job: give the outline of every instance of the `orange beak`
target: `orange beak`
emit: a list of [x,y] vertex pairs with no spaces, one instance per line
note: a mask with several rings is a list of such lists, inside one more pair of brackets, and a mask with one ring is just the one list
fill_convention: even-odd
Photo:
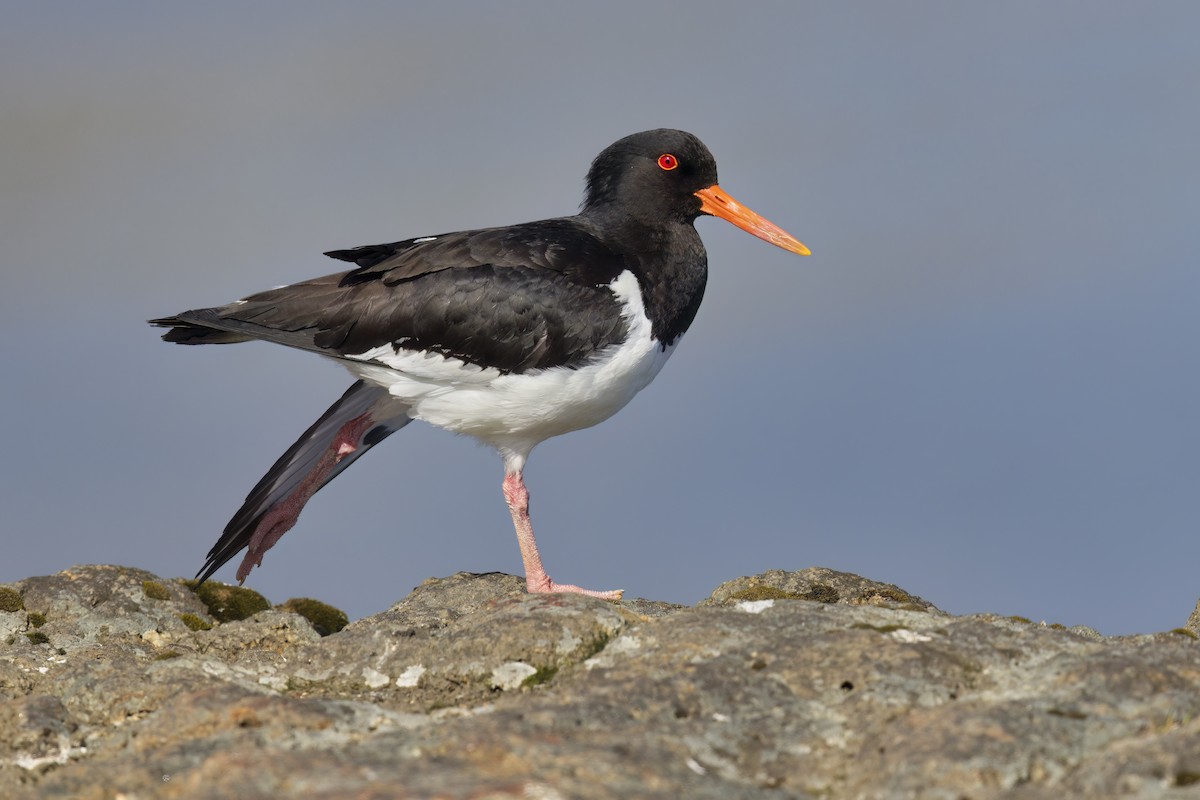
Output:
[[751,210],[741,205],[717,185],[715,184],[694,193],[702,201],[701,212],[722,218],[754,236],[788,251],[804,256],[810,255],[809,249],[795,238],[780,228]]

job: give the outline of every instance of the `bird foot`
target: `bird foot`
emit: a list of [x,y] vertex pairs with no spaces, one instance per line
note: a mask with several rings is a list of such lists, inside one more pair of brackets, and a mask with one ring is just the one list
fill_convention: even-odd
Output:
[[536,593],[576,593],[605,600],[617,602],[621,600],[624,590],[617,590],[601,591],[585,589],[575,585],[554,583],[548,576],[543,575],[541,580],[527,579],[527,592],[531,594]]

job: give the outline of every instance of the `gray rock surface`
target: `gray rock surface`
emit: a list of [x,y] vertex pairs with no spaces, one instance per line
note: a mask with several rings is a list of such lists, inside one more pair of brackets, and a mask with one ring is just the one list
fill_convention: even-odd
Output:
[[901,588],[830,570],[774,571],[725,583],[695,609],[643,600],[617,604],[571,595],[529,596],[513,576],[461,574],[424,583],[392,608],[322,637],[308,618],[279,606],[220,624],[186,583],[119,566],[85,566],[0,587],[0,798],[26,798],[927,798],[1200,797],[1200,644],[1191,630],[1118,638],[988,615],[952,617]]

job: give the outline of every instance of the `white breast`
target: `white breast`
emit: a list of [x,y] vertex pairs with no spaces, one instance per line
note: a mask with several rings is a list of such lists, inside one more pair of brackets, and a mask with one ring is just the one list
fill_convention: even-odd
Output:
[[547,438],[597,424],[621,409],[635,394],[651,382],[671,354],[673,347],[664,348],[653,338],[638,283],[632,272],[624,271],[608,286],[620,301],[629,334],[622,343],[600,350],[589,364],[576,369],[554,368],[510,375],[443,356],[396,350],[389,344],[349,358],[361,363],[344,363],[356,376],[382,386],[410,406],[409,415],[446,429],[471,436],[500,450],[513,466],[520,466],[534,446]]

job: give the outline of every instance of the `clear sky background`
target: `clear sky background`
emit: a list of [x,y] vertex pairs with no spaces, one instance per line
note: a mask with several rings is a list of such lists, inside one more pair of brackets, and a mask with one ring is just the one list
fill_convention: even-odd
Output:
[[[712,268],[707,297],[693,328],[654,384],[607,424],[542,444],[526,472],[543,557],[556,580],[690,604],[736,575],[821,565],[895,583],[954,613],[990,611],[1126,634],[1181,626],[1200,593],[1200,14],[1196,3],[482,3],[289,3],[3,2],[0,35],[0,539],[0,583],[95,561],[143,567],[165,576],[192,575],[246,493],[280,453],[352,382],[335,363],[264,344],[189,349],[163,344],[145,320],[338,270],[323,250],[574,213],[591,158],[621,135],[662,125],[693,131],[714,151],[725,189],[805,242],[814,256],[801,260],[711,218],[698,221]],[[419,423],[394,436],[320,493],[247,584],[274,601],[314,595],[359,616],[383,610],[428,576],[521,568],[494,453]]]

